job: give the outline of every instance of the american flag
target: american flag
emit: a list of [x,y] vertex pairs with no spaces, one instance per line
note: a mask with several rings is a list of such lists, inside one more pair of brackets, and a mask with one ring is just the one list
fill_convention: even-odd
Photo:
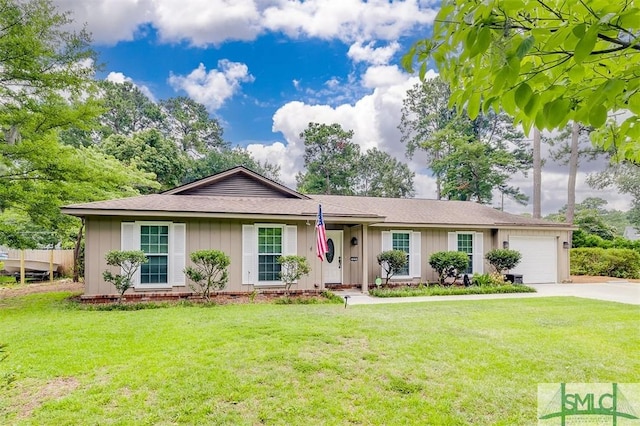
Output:
[[326,231],[324,222],[323,217],[321,204],[319,206],[318,214],[316,222],[316,243],[317,255],[323,262],[325,254],[329,251],[327,243]]

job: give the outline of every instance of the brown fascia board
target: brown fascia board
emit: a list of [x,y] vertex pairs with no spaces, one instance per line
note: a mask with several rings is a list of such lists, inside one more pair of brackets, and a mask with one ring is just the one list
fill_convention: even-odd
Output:
[[[296,215],[284,215],[245,213],[217,213],[197,212],[150,210],[112,210],[92,209],[70,208],[62,208],[62,213],[78,217],[97,216],[101,217],[112,216],[143,217],[153,217],[194,218],[209,218],[253,220],[286,220],[315,221],[317,213],[313,213]],[[355,215],[342,216],[324,215],[325,223],[360,223],[367,224],[379,222],[384,219],[382,217],[365,215],[361,216]]]
[[279,183],[258,174],[242,166],[238,166],[226,171],[186,184],[161,192],[161,194],[168,195],[179,195],[179,193],[213,183],[224,179],[235,174],[241,173],[256,179],[268,186],[279,192],[294,196],[295,197],[301,199],[310,199],[310,197],[293,190]]

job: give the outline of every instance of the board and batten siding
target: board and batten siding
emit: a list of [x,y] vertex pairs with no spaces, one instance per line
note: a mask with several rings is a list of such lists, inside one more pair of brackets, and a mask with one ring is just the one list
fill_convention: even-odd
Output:
[[[242,285],[242,225],[256,223],[252,221],[209,219],[193,219],[179,220],[168,218],[158,218],[157,221],[174,221],[186,224],[186,265],[192,265],[189,257],[190,253],[197,250],[216,249],[224,252],[232,258],[229,267],[229,281],[224,291],[233,292],[249,292],[253,290],[253,285]],[[85,294],[90,295],[116,294],[115,287],[103,280],[102,273],[107,268],[105,256],[109,250],[121,250],[121,222],[141,220],[139,218],[103,217],[86,217],[86,241]],[[317,288],[313,285],[321,282],[321,263],[315,252],[315,227],[300,221],[287,224],[297,226],[297,254],[307,258],[312,268],[310,275],[302,278],[291,288],[304,290]],[[191,291],[187,282],[186,286],[174,286],[169,291]],[[111,268],[113,273],[118,273],[117,268]]]
[[293,198],[293,195],[283,193],[260,183],[246,176],[240,175],[236,175],[216,183],[215,185],[205,185],[201,187],[197,187],[181,192],[184,195],[211,196],[229,196],[248,197],[271,198]]
[[[368,272],[368,282],[372,285],[377,277],[381,276],[381,272],[380,267],[377,262],[377,256],[382,250],[382,231],[400,230],[420,232],[420,278],[404,279],[398,280],[403,282],[410,281],[414,283],[423,282],[438,282],[438,275],[428,263],[429,258],[433,253],[441,251],[447,251],[449,244],[449,232],[458,232],[483,233],[483,252],[484,254],[493,247],[492,233],[490,229],[458,229],[454,230],[450,229],[414,228],[410,229],[394,228],[369,228],[368,235],[368,251],[369,255]],[[484,260],[483,268],[486,273],[489,269],[488,263]],[[395,281],[392,277],[391,281]]]

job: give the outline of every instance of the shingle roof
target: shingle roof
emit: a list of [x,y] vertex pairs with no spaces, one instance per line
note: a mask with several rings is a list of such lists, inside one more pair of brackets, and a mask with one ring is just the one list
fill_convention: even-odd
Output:
[[[570,228],[569,224],[562,224],[505,213],[490,207],[471,202],[418,199],[407,199],[300,194],[243,167],[238,167],[162,193],[128,198],[70,205],[63,208],[64,213],[79,216],[125,215],[146,216],[169,215],[173,216],[230,217],[258,218],[267,216],[283,218],[292,217],[312,218],[316,216],[319,202],[323,205],[323,210],[327,223],[338,222],[405,225],[444,226],[509,226],[557,227]],[[218,185],[241,175],[279,195],[284,194],[295,198],[274,198],[250,196],[236,196],[241,187],[228,188],[222,191],[223,195],[188,195],[189,189]]]
[[391,198],[335,196],[327,195],[312,195],[313,198],[319,201],[324,205],[334,205],[349,208],[354,208],[384,217],[384,223],[397,224],[416,224],[435,225],[439,224],[458,225],[498,225],[569,226],[565,224],[560,224],[518,215],[503,212],[491,207],[472,202],[422,199],[401,199]]
[[166,212],[178,216],[185,213],[208,215],[223,214],[254,216],[267,215],[316,217],[319,202],[323,207],[323,212],[328,223],[334,218],[352,217],[356,223],[358,218],[370,222],[394,224],[452,225],[463,226],[497,226],[501,225],[528,226],[568,226],[499,211],[491,207],[471,202],[455,201],[443,201],[423,199],[404,199],[348,196],[310,195],[311,199],[296,199],[214,196],[152,194],[136,197],[71,205],[65,207],[62,211],[76,215],[106,215],[125,212],[137,213],[150,212]]

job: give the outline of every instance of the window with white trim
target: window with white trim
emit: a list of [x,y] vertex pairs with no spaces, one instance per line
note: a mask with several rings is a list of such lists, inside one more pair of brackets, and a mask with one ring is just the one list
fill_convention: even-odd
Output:
[[473,245],[473,234],[469,233],[457,233],[457,251],[459,251],[467,254],[468,258],[468,265],[466,269],[461,273],[468,274],[473,274],[473,252],[474,254]]
[[186,253],[186,224],[182,223],[143,221],[139,222],[121,222],[121,250],[140,250],[144,252],[149,261],[141,265],[133,278],[135,288],[160,288],[185,285],[185,276],[183,271],[185,266]]
[[141,265],[140,270],[140,284],[166,284],[170,281],[168,280],[169,238],[169,226],[165,225],[140,225],[140,248],[148,258],[148,262]]
[[278,256],[297,255],[297,226],[293,225],[275,224],[242,224],[242,283],[256,285],[283,285],[279,275],[281,268],[277,262]]
[[[406,230],[392,230],[390,231],[382,231],[382,251],[397,250],[401,250],[407,254],[407,265],[395,274],[394,278],[421,278],[421,232]],[[380,273],[384,274],[384,270]]]
[[280,281],[280,276],[281,266],[277,260],[283,253],[283,231],[282,227],[258,227],[258,281]]
[[411,258],[410,251],[410,232],[392,232],[392,249],[402,251],[406,253],[407,261],[404,267],[396,272],[396,276],[409,276],[409,267]]
[[484,252],[483,248],[484,242],[484,235],[482,232],[464,231],[448,232],[448,251],[459,251],[467,254],[469,261],[467,268],[461,273],[468,274],[478,273],[482,274],[484,269]]

